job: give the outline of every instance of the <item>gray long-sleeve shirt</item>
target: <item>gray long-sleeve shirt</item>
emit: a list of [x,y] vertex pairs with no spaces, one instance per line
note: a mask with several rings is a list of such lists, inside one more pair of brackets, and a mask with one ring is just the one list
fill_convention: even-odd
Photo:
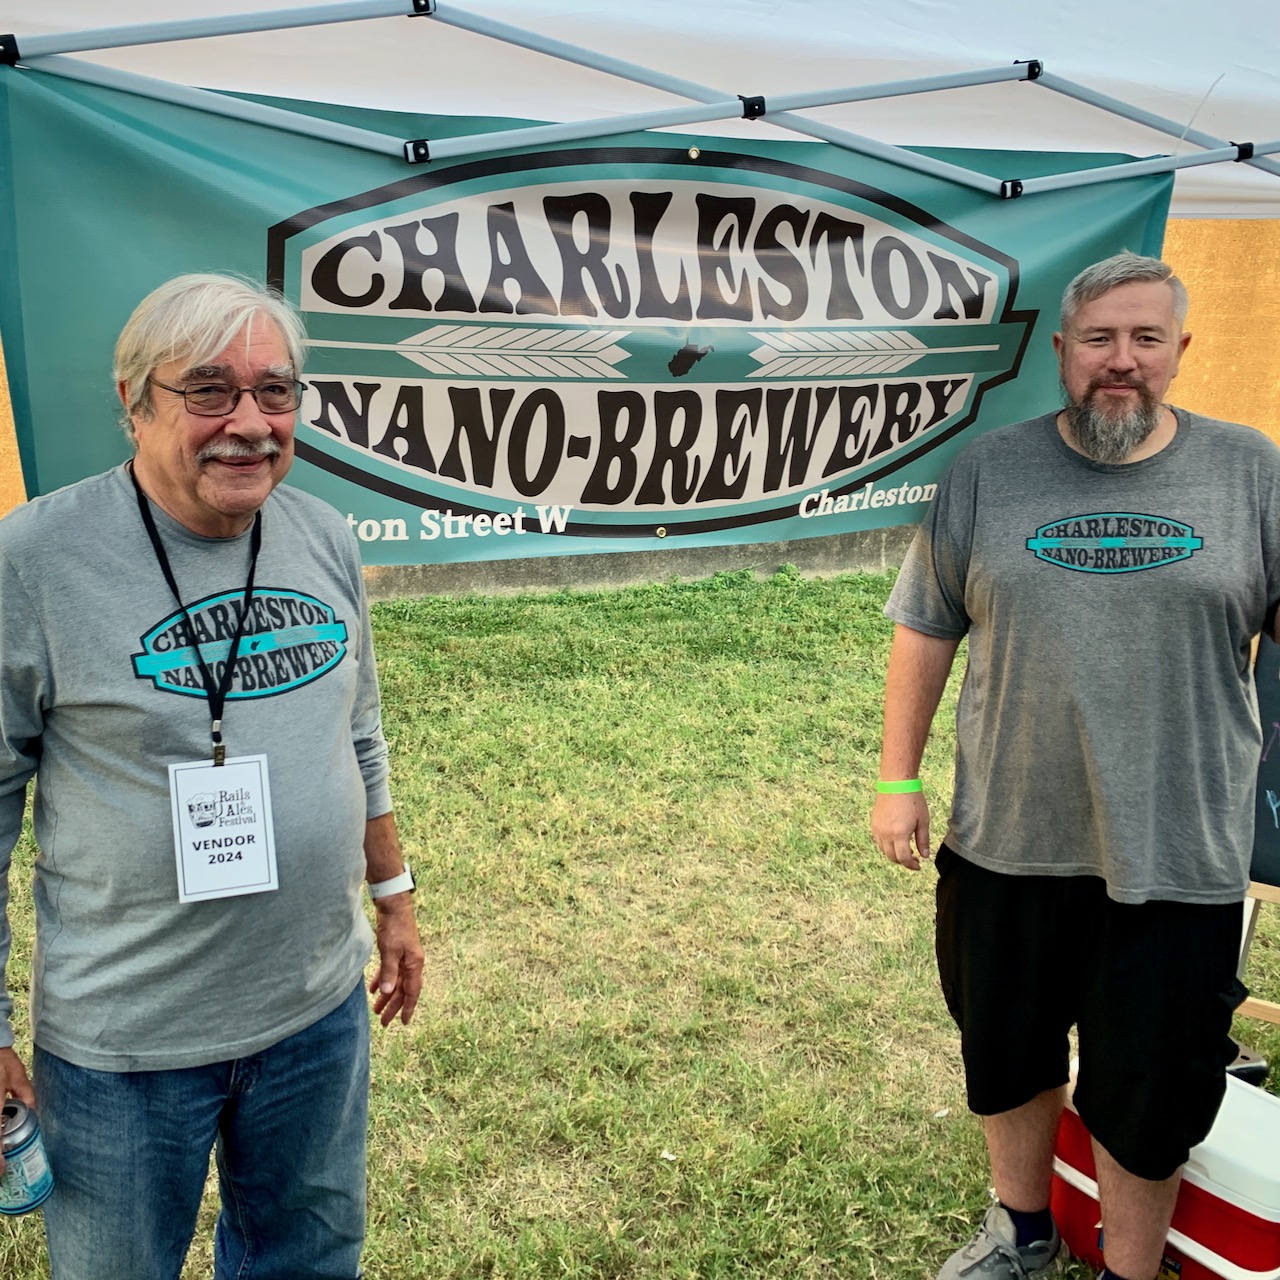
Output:
[[[357,547],[338,514],[319,500],[282,486],[265,503],[254,599],[226,705],[223,728],[229,756],[267,755],[280,886],[275,891],[187,904],[178,901],[167,766],[210,757],[210,711],[191,643],[195,638],[216,674],[238,617],[249,561],[249,533],[228,540],[204,539],[152,508],[191,622],[189,628],[166,583],[142,523],[131,483],[122,467],[37,499],[0,520],[0,903],[5,904],[10,855],[20,829],[26,783],[34,776],[36,946],[31,1011],[36,1044],[79,1065],[107,1071],[188,1067],[254,1053],[323,1017],[351,993],[373,941],[361,906],[365,822],[391,809],[376,676]],[[10,1042],[9,999],[0,992],[0,1045]],[[0,964],[8,957],[8,924],[0,935]]]

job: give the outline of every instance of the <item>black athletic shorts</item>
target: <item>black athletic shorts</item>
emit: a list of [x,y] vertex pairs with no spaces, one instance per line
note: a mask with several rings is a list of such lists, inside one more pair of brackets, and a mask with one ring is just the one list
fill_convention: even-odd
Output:
[[1076,1024],[1080,1062],[1074,1103],[1088,1130],[1125,1170],[1154,1181],[1171,1177],[1208,1133],[1225,1091],[1225,1068],[1236,1055],[1229,1033],[1233,1011],[1247,993],[1237,977],[1243,904],[1211,905],[1158,901],[1135,905],[1114,902],[1100,878],[1005,875],[980,868],[943,845],[937,855],[937,953],[944,998],[961,1034],[969,1107],[982,1116],[1011,1110],[1068,1081],[1068,1029]]

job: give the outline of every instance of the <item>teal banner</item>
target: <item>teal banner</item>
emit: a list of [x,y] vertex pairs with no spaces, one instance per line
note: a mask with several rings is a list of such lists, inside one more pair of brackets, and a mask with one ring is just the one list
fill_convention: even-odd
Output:
[[[650,134],[420,165],[19,68],[0,67],[0,319],[27,491],[34,496],[111,466],[128,455],[110,375],[113,341],[139,298],[178,272],[231,269],[273,282],[304,311],[312,341],[291,482],[324,498],[348,518],[369,564],[414,564],[798,539],[909,523],[920,519],[946,466],[972,434],[1044,411],[1060,402],[1051,340],[1063,285],[1083,266],[1122,248],[1158,254],[1173,180],[1165,174],[1004,201],[824,144]],[[405,139],[455,137],[508,124],[275,101],[270,104]],[[930,153],[1000,177],[1119,163],[1120,156],[937,151]]]

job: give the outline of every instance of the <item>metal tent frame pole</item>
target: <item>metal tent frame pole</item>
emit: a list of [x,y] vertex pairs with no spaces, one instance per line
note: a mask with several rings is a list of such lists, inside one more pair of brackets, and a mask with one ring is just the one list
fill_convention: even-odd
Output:
[[[1240,160],[1239,149],[1234,143],[1220,148],[1195,155],[1179,157],[1161,157],[1023,180],[1021,194],[1032,194],[1077,186],[1124,180],[1128,178],[1198,167],[1205,165]],[[1261,144],[1251,144],[1254,154],[1266,155],[1280,152],[1280,141]]]
[[[1197,146],[1211,150],[1237,145],[1145,110],[1055,75],[1045,73],[1037,81],[1045,88],[1135,122],[1172,137],[1189,141]],[[1264,159],[1250,158],[1242,161],[1269,173],[1280,177],[1280,163]],[[1264,152],[1264,147],[1254,147],[1255,158]]]
[[[697,105],[562,124],[536,125],[436,140],[420,139],[405,140],[202,89],[193,88],[60,55],[47,55],[22,62],[29,69],[132,93],[214,114],[419,162],[431,159],[453,159],[513,148],[544,146],[649,129],[743,117],[743,98],[723,98]],[[970,185],[993,194],[1000,192],[1000,181],[865,138],[858,149],[901,165],[909,162],[921,171]],[[810,94],[790,94],[779,100],[790,106],[807,107],[841,101],[842,90]],[[887,96],[888,86],[876,86],[877,96]],[[1000,69],[999,79],[1019,78]]]
[[[506,24],[469,13],[449,4],[437,6],[434,17],[436,21],[663,91],[706,103],[726,97],[722,90],[689,81]],[[1000,194],[1000,180],[831,126],[782,112],[765,111],[770,122],[801,134],[991,194]],[[864,87],[852,91],[857,97],[832,99],[824,103],[864,100],[1028,78],[1028,69],[1017,64],[989,71]]]
[[431,11],[432,5],[411,0],[345,0],[345,2],[263,12],[93,29],[77,33],[24,36],[19,44],[22,61],[45,56],[230,35],[254,33],[393,16],[427,16]]
[[60,55],[49,55],[24,63],[31,70],[131,93],[209,113],[262,125],[275,129],[347,145],[404,159],[405,141],[393,137],[201,89],[188,87]]
[[[351,3],[206,20],[196,19],[23,39],[18,49],[24,66],[312,137],[324,138],[414,162],[463,157],[506,148],[540,146],[659,127],[671,127],[740,117],[746,113],[746,98],[694,83],[447,7],[405,6],[403,0],[355,0]],[[61,55],[71,52],[315,25],[317,13],[329,23],[429,12],[447,24],[695,100],[700,106],[509,130],[437,140],[396,140],[368,131],[316,122],[314,118],[126,72],[110,70]],[[992,194],[1001,193],[1000,180],[818,122],[791,116],[791,110],[1026,79],[1027,68],[1014,65],[972,72],[818,92],[781,95],[771,111],[763,97],[752,119],[764,115],[785,127],[879,159]]]
[[[486,18],[431,0],[347,0],[302,8],[99,29],[54,36],[0,36],[0,65],[21,63],[32,69],[130,92],[208,112],[402,158],[411,163],[610,136],[633,131],[694,124],[739,117],[763,118],[790,131],[1003,198],[1230,161],[1246,163],[1280,177],[1280,163],[1263,157],[1280,151],[1280,143],[1230,143],[1048,73],[1038,60],[967,73],[772,97],[732,94]],[[216,93],[62,57],[69,53],[365,20],[392,16],[431,16],[448,25],[692,100],[696,104],[585,121],[528,126],[457,138],[404,140]],[[1027,179],[998,179],[794,114],[796,110],[1005,82],[1021,79],[1206,149],[1196,156],[1154,158]]]

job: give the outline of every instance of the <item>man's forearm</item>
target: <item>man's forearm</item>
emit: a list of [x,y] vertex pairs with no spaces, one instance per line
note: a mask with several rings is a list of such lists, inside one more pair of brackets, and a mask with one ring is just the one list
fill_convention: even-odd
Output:
[[393,812],[389,812],[367,821],[364,848],[366,867],[366,881],[374,884],[392,879],[400,874],[405,867]]
[[0,1048],[12,1046],[13,1042],[12,1025],[13,1003],[6,986],[5,975],[11,948],[12,936],[8,918],[9,894],[9,878],[13,851],[21,830],[25,790],[4,797],[0,802]]
[[[424,954],[417,925],[411,888],[394,892],[378,898],[374,903],[376,919],[376,943],[379,955],[379,968],[370,985],[370,992],[375,993],[374,1012],[385,1027],[397,1016],[406,1025],[412,1017],[422,989]],[[366,879],[371,885],[397,878],[405,868],[393,814],[389,812],[367,822],[365,839]]]
[[880,775],[882,779],[911,779],[917,776],[926,741],[959,644],[958,640],[934,637],[899,624],[896,628],[886,676],[885,703]]

